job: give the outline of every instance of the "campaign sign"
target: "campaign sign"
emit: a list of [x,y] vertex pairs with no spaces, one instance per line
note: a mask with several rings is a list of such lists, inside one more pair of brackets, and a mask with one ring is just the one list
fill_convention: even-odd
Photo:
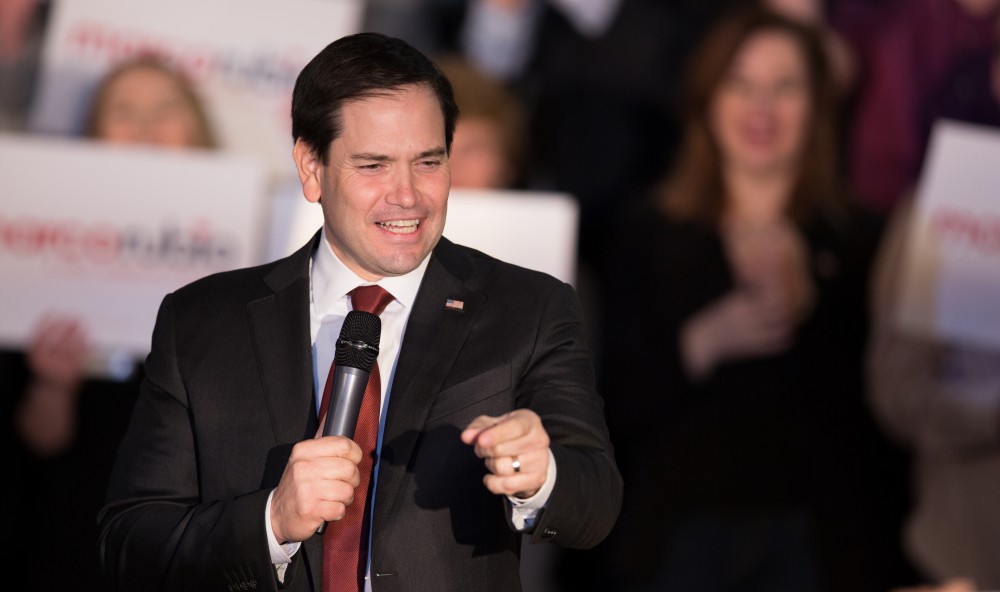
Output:
[[361,0],[225,0],[172,0],[168,2],[148,0],[55,1],[43,51],[37,104],[31,118],[32,130],[67,135],[81,131],[95,85],[103,74],[122,61],[152,53],[187,74],[206,104],[207,113],[223,148],[262,159],[275,175],[294,173],[291,157],[290,98],[296,77],[309,60],[332,41],[360,30],[363,6]]
[[0,135],[0,162],[4,162],[4,174],[0,176],[0,309],[0,346],[23,348],[41,316],[51,313],[80,318],[98,354],[121,352],[137,357],[147,353],[158,306],[167,293],[205,275],[260,262],[266,199],[265,172],[254,160],[205,152],[110,147],[96,143]]
[[897,319],[901,327],[937,339],[1000,347],[1000,130],[951,122],[939,122],[935,127],[908,234],[897,313]]
[[[575,281],[579,208],[577,202],[569,195],[557,193],[498,190],[479,190],[454,188],[450,192],[444,236],[456,243],[474,248],[506,262],[547,273],[571,285]],[[272,201],[270,214],[271,228],[268,251],[268,258],[276,258],[290,254],[307,242],[324,223],[321,206],[306,201],[297,182],[288,182]]]

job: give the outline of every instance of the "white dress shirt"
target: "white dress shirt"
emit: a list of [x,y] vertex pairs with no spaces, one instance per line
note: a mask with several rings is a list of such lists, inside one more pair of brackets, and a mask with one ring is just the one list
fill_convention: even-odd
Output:
[[[359,277],[340,260],[329,245],[324,227],[310,270],[310,326],[312,340],[314,387],[318,411],[329,370],[335,356],[335,344],[347,314],[351,309],[349,292],[358,286],[373,284]],[[428,255],[416,269],[404,275],[383,278],[376,283],[395,297],[380,315],[382,326],[377,363],[380,371],[381,408],[377,452],[381,450],[386,411],[406,325],[430,259]],[[518,530],[526,530],[532,527],[539,512],[544,507],[553,488],[556,476],[555,459],[549,451],[549,470],[545,484],[536,495],[523,500],[507,496],[512,506],[512,521]],[[277,570],[279,580],[283,582],[285,569],[300,546],[299,542],[281,544],[275,537],[271,527],[270,513],[272,492],[265,509],[265,522],[271,559]],[[375,465],[371,497],[375,496],[379,465]],[[367,574],[365,590],[371,590]]]

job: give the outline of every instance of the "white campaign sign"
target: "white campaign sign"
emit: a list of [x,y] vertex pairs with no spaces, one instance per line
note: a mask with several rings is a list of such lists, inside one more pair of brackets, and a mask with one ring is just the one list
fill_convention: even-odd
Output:
[[99,144],[0,135],[0,161],[5,164],[0,186],[0,344],[22,348],[39,319],[48,312],[80,317],[99,355],[122,352],[138,357],[148,351],[156,311],[165,294],[207,274],[261,262],[266,193],[265,172],[254,160],[205,152],[110,147]]
[[[454,242],[477,249],[506,262],[547,273],[571,285],[575,282],[577,251],[578,204],[571,196],[556,193],[489,190],[452,189],[449,198],[445,236]],[[271,206],[271,233],[267,257],[274,259],[289,254],[305,244],[324,223],[320,206],[306,201],[297,182],[289,182],[273,200]]]
[[330,42],[361,29],[362,0],[172,0],[168,2],[149,0],[55,0],[43,52],[37,106],[31,117],[31,127],[38,131],[67,135],[80,132],[94,85],[114,65],[126,59],[152,53],[182,70],[191,78],[204,101],[223,148],[264,160],[273,175],[294,174],[291,157],[290,98],[296,76],[311,58]]
[[897,312],[897,319],[901,327],[940,339],[984,345],[1000,346],[1000,130],[950,122],[939,122],[935,127],[910,226],[903,264],[903,278]]

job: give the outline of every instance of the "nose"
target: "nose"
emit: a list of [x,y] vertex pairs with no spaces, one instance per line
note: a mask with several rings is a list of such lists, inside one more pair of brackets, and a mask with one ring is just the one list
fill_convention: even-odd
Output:
[[753,88],[749,93],[749,100],[752,105],[758,108],[766,109],[771,107],[775,102],[778,93],[772,88],[762,86],[758,86]]
[[395,180],[394,186],[387,197],[387,202],[391,204],[404,208],[413,207],[417,201],[417,191],[415,183],[414,174],[412,170],[405,168],[400,171]]
[[147,111],[142,111],[134,114],[131,121],[133,137],[134,141],[142,143],[154,143],[157,138],[156,131],[159,123],[159,119],[154,113]]

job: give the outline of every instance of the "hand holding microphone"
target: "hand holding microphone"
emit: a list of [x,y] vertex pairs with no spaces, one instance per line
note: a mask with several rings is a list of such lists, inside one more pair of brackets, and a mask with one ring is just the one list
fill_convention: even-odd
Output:
[[329,380],[328,410],[322,424],[322,438],[300,442],[294,446],[285,470],[272,498],[271,517],[272,529],[279,542],[300,541],[309,538],[314,533],[323,533],[327,520],[340,520],[354,499],[355,489],[361,481],[358,465],[362,459],[362,450],[353,440],[367,383],[378,356],[381,328],[381,321],[377,315],[357,310],[348,313],[336,344],[335,367]]
[[[378,315],[353,309],[347,316],[336,344],[335,366],[330,393],[329,406],[324,422],[323,437],[338,436],[354,438],[364,396],[372,370],[377,360],[379,350],[381,323]],[[317,530],[317,534],[322,534],[327,526],[325,521]]]

